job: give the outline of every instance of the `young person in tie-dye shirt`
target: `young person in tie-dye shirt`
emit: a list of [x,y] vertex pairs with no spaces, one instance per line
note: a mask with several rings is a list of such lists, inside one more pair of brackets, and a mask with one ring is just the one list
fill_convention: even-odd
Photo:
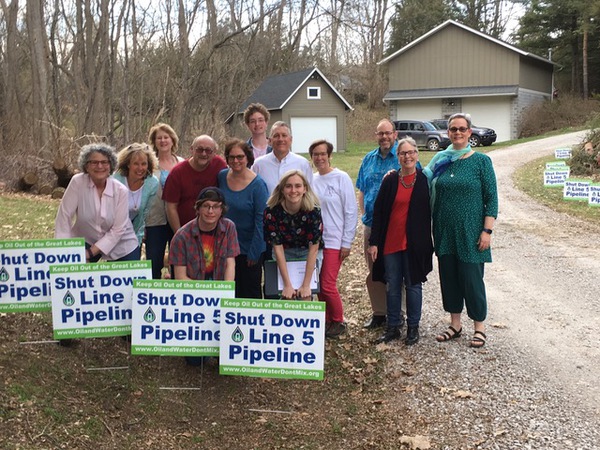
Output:
[[235,258],[240,252],[235,225],[232,221],[224,217],[227,208],[223,194],[217,187],[208,187],[201,191],[195,204],[196,217],[178,230],[172,240],[169,255],[169,264],[174,265],[174,275],[176,279],[205,280],[218,280],[233,281],[235,276]]

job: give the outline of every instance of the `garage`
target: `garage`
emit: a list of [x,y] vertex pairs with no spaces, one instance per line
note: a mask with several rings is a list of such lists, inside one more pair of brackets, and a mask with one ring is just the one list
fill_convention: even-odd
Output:
[[335,149],[337,149],[337,117],[291,117],[290,121],[290,125],[292,129],[293,138],[292,149],[295,153],[307,153],[311,143],[319,139],[325,139],[332,143]]

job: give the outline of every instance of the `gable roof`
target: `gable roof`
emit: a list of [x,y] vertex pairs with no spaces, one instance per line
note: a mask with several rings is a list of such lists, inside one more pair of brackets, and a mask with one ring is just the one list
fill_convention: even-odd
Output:
[[243,113],[247,106],[253,103],[261,103],[269,110],[282,110],[285,106],[304,84],[308,80],[316,73],[331,89],[339,99],[343,102],[347,109],[353,110],[354,109],[334,87],[318,68],[309,68],[301,71],[271,76],[265,79],[260,85],[246,100],[241,106],[238,112],[232,114],[226,119],[226,123],[229,123],[235,115]]
[[395,58],[428,38],[432,35],[449,26],[453,25],[487,40],[504,47],[525,57],[532,58],[555,66],[555,63],[547,59],[525,51],[520,49],[505,42],[492,37],[486,34],[473,29],[453,20],[448,20],[428,32],[377,63],[379,65],[384,64]]

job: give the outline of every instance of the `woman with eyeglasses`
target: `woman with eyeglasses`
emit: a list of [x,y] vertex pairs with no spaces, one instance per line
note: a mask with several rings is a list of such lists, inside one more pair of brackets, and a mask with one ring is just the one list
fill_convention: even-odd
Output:
[[138,143],[134,143],[122,149],[117,156],[117,166],[116,173],[112,176],[128,188],[129,194],[129,216],[134,228],[140,247],[145,233],[145,221],[150,204],[157,192],[159,181],[153,174],[158,162],[153,152],[147,144]]
[[484,279],[484,264],[492,261],[490,248],[492,231],[498,212],[498,199],[495,173],[491,160],[487,155],[473,151],[469,143],[471,132],[471,117],[467,114],[458,113],[451,116],[448,121],[448,133],[452,144],[448,149],[435,155],[424,171],[429,180],[432,207],[434,243],[438,264],[444,310],[450,313],[451,323],[447,330],[436,336],[437,342],[447,342],[460,337],[462,333],[461,316],[465,306],[469,317],[474,323],[474,331],[469,346],[476,348],[484,347],[487,339],[484,322],[487,315],[487,303]]
[[[316,271],[317,277],[319,272],[323,243],[322,239],[323,227],[320,207],[318,199],[312,190],[303,171],[299,170],[290,170],[283,175],[268,200],[264,215],[264,233],[265,241],[273,247],[272,256],[275,261],[283,283],[281,298],[288,300],[294,299],[307,300],[312,297],[311,282]],[[304,275],[294,283],[288,267],[288,261],[294,259],[305,260],[304,267]]]
[[228,208],[225,216],[235,223],[240,247],[240,253],[236,258],[235,264],[236,298],[262,298],[261,282],[262,278],[262,263],[266,246],[263,236],[263,213],[268,197],[268,192],[266,184],[262,178],[248,168],[254,163],[254,153],[247,143],[239,139],[231,139],[225,143],[224,155],[229,168],[221,171],[218,175],[218,185],[224,195]]
[[320,201],[322,211],[324,248],[323,253],[323,263],[320,273],[320,285],[319,300],[326,302],[326,327],[325,336],[329,338],[336,338],[347,331],[347,325],[344,319],[343,303],[337,287],[338,275],[343,262],[349,255],[356,232],[358,209],[355,192],[352,181],[348,174],[331,166],[331,160],[333,149],[333,144],[325,140],[318,140],[309,145],[309,154],[317,173],[313,175],[313,181],[312,186]]
[[112,146],[101,143],[95,143],[82,146],[78,162],[81,172],[72,178],[63,196],[57,215],[55,225],[55,238],[84,237],[86,244],[86,261],[96,262],[101,258],[111,261],[140,260],[139,244],[129,216],[129,190],[122,184],[110,176],[117,166],[117,158]]
[[[177,155],[179,140],[178,136],[170,125],[163,123],[158,123],[149,130],[148,140],[158,160],[158,164],[154,168],[153,175],[158,178],[159,183],[156,195],[151,199],[149,208],[146,218],[146,237],[145,241],[146,259],[152,261],[152,269],[153,279],[158,279],[162,277],[165,255],[165,249],[172,239],[174,232],[167,221],[166,206],[162,198],[162,193],[168,176],[171,170],[185,159]],[[170,276],[167,271],[165,276]]]
[[375,343],[385,343],[401,338],[404,321],[401,310],[403,285],[406,293],[407,333],[405,345],[413,345],[419,341],[419,326],[422,308],[422,283],[427,281],[427,276],[432,270],[433,244],[431,234],[431,214],[429,192],[427,179],[418,166],[418,152],[416,143],[413,138],[407,137],[398,141],[397,152],[400,169],[394,174],[389,175],[384,178],[375,201],[372,228],[369,240],[368,253],[373,262],[373,280],[385,282],[387,286],[387,323],[385,332],[377,339]]

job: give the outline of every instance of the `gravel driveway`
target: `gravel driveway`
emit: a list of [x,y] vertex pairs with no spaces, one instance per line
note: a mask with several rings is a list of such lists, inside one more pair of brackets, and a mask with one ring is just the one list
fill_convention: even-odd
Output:
[[404,436],[423,435],[422,448],[455,449],[600,449],[600,390],[598,383],[600,358],[600,225],[582,222],[539,205],[515,188],[511,178],[515,168],[529,161],[551,153],[554,148],[579,143],[585,132],[578,132],[517,145],[489,153],[497,174],[500,199],[500,210],[492,240],[494,263],[486,265],[486,281],[489,303],[487,325],[488,343],[482,350],[468,348],[473,323],[464,315],[464,334],[462,338],[446,343],[436,343],[435,335],[447,327],[448,317],[442,310],[437,273],[433,273],[424,288],[424,305],[421,342],[409,349],[401,343],[382,348],[387,354],[392,382],[388,388],[396,392],[394,398],[405,417],[398,419]]

